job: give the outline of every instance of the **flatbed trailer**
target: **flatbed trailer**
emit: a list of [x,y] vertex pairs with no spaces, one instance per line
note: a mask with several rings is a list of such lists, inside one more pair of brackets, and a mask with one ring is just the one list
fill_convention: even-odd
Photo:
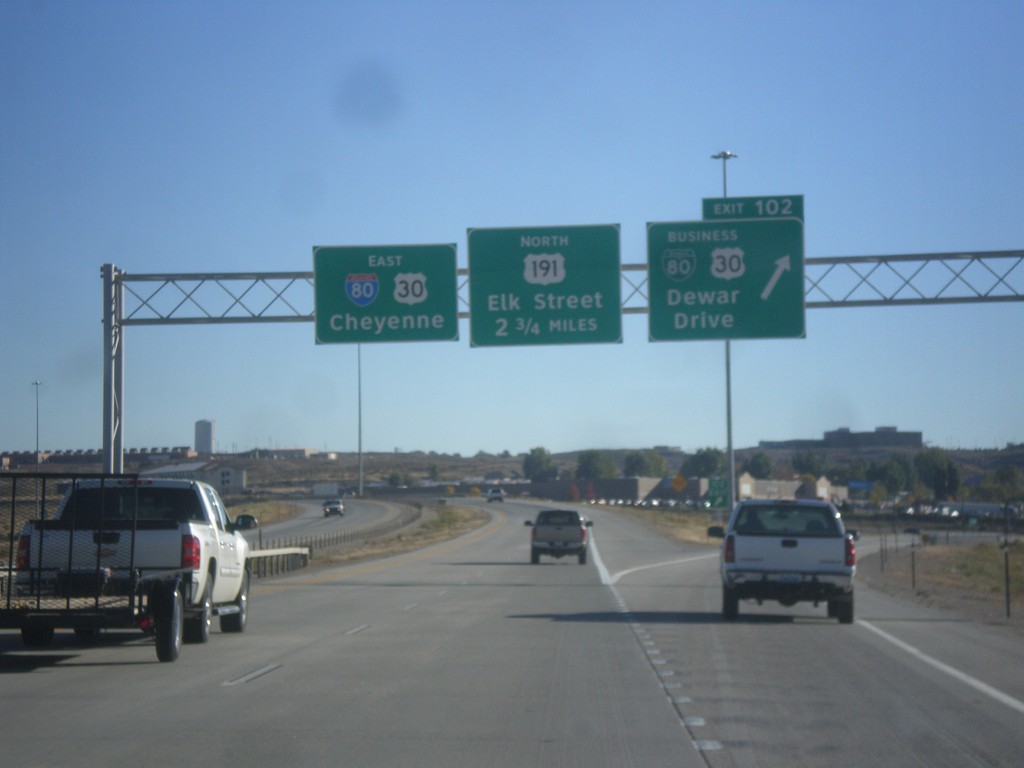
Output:
[[[140,519],[138,503],[126,505],[132,514],[126,518],[85,520],[85,514],[58,517],[69,490],[86,487],[137,488],[143,483],[137,475],[10,473],[0,477],[0,557],[7,561],[0,569],[0,629],[19,630],[25,647],[36,648],[50,644],[57,629],[70,629],[83,637],[104,630],[136,630],[155,636],[158,660],[174,661],[180,652],[189,606],[196,602],[194,570],[170,561],[166,555],[141,567],[136,554],[146,551],[145,532],[160,535],[178,530],[175,521]],[[216,613],[222,616],[245,609],[241,606],[217,606]],[[244,629],[244,614],[235,621]],[[209,615],[200,618],[208,623]]]

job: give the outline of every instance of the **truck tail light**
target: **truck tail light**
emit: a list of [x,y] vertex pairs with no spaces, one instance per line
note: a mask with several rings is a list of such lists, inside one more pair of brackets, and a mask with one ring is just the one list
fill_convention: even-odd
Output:
[[19,538],[15,566],[18,569],[28,569],[30,560],[30,547],[31,539],[29,535],[22,534]]
[[201,566],[201,549],[198,537],[190,535],[186,535],[182,537],[182,569],[199,569]]
[[854,540],[852,537],[848,536],[845,541],[845,566],[852,567],[856,565],[856,549]]
[[583,543],[586,543],[587,539],[587,531],[586,527],[582,526],[581,527],[581,539]]
[[724,543],[723,558],[726,563],[735,563],[735,536],[731,534],[726,537]]

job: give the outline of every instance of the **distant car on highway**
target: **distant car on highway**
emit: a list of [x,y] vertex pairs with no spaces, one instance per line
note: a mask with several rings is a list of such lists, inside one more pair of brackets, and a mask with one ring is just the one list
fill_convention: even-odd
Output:
[[505,494],[504,490],[500,488],[489,488],[486,493],[486,498],[488,503],[495,501],[503,503]]
[[324,502],[323,506],[324,516],[328,517],[332,515],[343,516],[344,512],[344,503],[339,499],[331,499]]
[[594,524],[574,510],[551,509],[539,511],[535,521],[525,520],[525,525],[532,528],[530,540],[531,550],[531,564],[539,564],[541,555],[559,558],[567,556],[576,556],[580,565],[586,565],[589,540],[588,529]]

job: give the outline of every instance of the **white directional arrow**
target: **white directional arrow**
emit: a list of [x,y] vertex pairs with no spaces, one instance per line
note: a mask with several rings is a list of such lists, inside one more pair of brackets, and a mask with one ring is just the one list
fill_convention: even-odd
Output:
[[761,294],[761,300],[767,300],[773,291],[778,281],[783,273],[791,269],[790,255],[786,255],[775,261],[776,269]]

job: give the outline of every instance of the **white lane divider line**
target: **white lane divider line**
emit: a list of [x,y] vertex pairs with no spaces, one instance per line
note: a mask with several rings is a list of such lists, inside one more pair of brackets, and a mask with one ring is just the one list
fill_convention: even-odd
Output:
[[917,648],[895,637],[864,620],[858,620],[857,624],[861,625],[885,640],[921,661],[986,695],[993,699],[1024,715],[1024,702],[1012,697],[981,681],[924,653]]
[[720,750],[723,748],[720,742],[713,740],[698,740],[693,742],[694,746],[697,750],[702,752],[709,751],[715,751]]
[[[596,539],[592,538],[590,546],[592,560],[598,571],[602,584],[609,587],[621,611],[626,614],[630,613],[625,601],[614,586],[621,578],[639,571],[719,557],[719,553],[711,553],[641,566],[621,571],[613,575],[606,569],[596,544]],[[665,680],[675,677],[677,671],[667,668],[667,659],[659,658],[661,651],[650,647],[656,645],[648,639],[650,634],[641,623],[631,622],[630,626],[665,690],[677,690],[682,687],[682,683]],[[701,740],[693,738],[695,728],[706,726],[706,720],[702,717],[694,716],[684,717],[678,709],[679,705],[691,703],[690,697],[670,694],[666,696],[675,708],[680,719],[680,723],[690,734],[694,748],[700,752],[718,751],[724,749],[720,741],[708,739]]]
[[719,558],[718,553],[711,553],[645,565],[621,571],[610,576],[610,584],[616,584],[622,578],[626,576],[640,571],[668,566],[687,563],[712,558]]
[[369,625],[361,625],[346,632],[345,635],[354,635],[365,630],[369,628]]
[[222,686],[229,687],[250,682],[271,672],[281,667],[281,664],[271,664],[229,681],[222,683]]

